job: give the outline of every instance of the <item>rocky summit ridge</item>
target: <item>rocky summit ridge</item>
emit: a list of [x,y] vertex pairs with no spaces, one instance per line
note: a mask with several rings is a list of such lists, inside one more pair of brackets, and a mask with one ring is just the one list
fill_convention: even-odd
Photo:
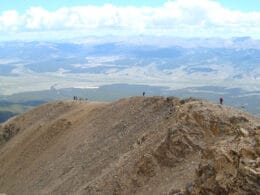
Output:
[[260,164],[260,119],[256,117],[230,107],[192,98],[183,100],[173,97],[132,97],[112,103],[102,103],[83,101],[57,101],[40,106],[22,115],[15,117],[0,125],[0,193],[14,194],[172,194],[260,194],[259,182]]

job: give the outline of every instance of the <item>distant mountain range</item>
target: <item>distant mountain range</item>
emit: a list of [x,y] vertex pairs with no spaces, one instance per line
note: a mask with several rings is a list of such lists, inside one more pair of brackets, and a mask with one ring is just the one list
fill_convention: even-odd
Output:
[[69,87],[94,87],[101,86],[105,84],[126,83],[133,84],[141,84],[170,87],[176,89],[187,87],[211,85],[213,86],[232,87],[240,87],[247,90],[260,90],[260,41],[251,39],[250,37],[244,37],[228,39],[185,39],[169,38],[167,43],[167,38],[161,38],[161,44],[158,37],[152,39],[151,37],[139,38],[134,37],[130,40],[123,40],[119,41],[112,37],[110,41],[105,40],[93,41],[85,40],[83,41],[58,43],[48,42],[4,42],[0,44],[0,77],[5,84],[0,86],[0,94],[11,94],[15,92],[21,92],[47,89],[54,85],[60,88]]
[[[142,94],[143,89],[152,95],[187,97],[191,96],[208,99],[212,101],[218,101],[219,96],[224,96],[225,102],[229,105],[239,108],[243,107],[253,114],[259,115],[260,109],[258,104],[260,97],[260,40],[255,40],[249,37],[236,37],[228,39],[212,38],[205,39],[195,38],[185,39],[181,38],[137,36],[129,38],[115,37],[111,36],[102,38],[90,37],[78,40],[59,42],[26,42],[16,41],[0,43],[0,106],[1,122],[15,114],[23,112],[34,106],[50,101],[60,99],[71,99],[73,95],[83,96],[95,101],[114,101],[120,98]],[[120,83],[125,83],[130,85],[116,85]]]

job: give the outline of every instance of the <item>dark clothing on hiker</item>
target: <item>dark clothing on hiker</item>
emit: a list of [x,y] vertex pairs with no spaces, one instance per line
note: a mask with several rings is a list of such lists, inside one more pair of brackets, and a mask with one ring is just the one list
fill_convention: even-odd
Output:
[[221,106],[223,103],[224,99],[222,97],[219,99]]

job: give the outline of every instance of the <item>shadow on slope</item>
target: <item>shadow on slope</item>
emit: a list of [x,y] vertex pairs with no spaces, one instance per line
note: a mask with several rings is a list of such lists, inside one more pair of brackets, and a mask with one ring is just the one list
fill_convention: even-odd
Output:
[[172,194],[177,193],[184,194],[223,193],[257,194],[257,177],[259,150],[259,137],[260,123],[259,119],[246,113],[227,107],[201,100],[191,99],[182,100],[172,97],[167,98],[159,97],[134,97],[126,99],[122,99],[114,103],[98,103],[82,101],[59,101],[38,107],[1,125],[0,130],[1,135],[10,127],[15,130],[10,138],[0,145],[0,190],[9,194],[26,194],[30,193],[49,194],[152,194]]

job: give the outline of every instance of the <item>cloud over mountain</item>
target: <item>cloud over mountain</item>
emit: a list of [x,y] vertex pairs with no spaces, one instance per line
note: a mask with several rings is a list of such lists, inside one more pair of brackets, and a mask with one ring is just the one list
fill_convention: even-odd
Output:
[[190,37],[197,36],[207,37],[218,36],[243,36],[248,35],[259,39],[260,29],[260,12],[243,12],[226,9],[218,3],[208,0],[177,0],[168,2],[159,7],[136,7],[132,6],[122,7],[109,4],[99,6],[63,7],[53,11],[49,11],[41,7],[32,7],[23,13],[19,13],[15,10],[6,10],[0,14],[0,33],[7,34],[11,32],[15,34],[23,33],[33,35],[33,32],[50,33],[57,33],[61,36],[74,36],[72,35],[66,35],[68,31],[78,35],[105,35],[109,34],[116,35],[165,35]]

